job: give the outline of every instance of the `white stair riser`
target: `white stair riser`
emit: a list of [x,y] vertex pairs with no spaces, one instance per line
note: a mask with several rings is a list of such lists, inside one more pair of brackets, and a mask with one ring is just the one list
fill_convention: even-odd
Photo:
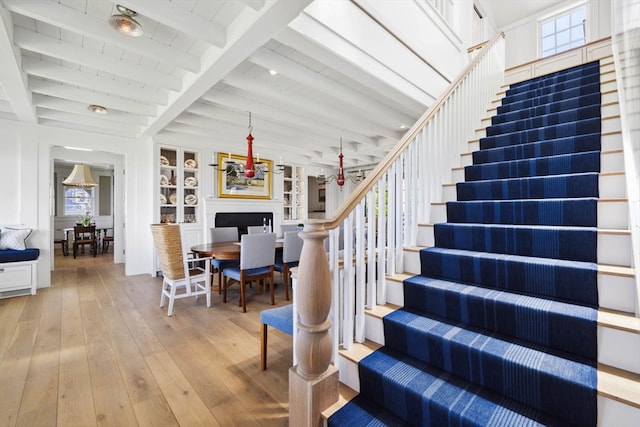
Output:
[[402,282],[394,280],[386,280],[386,289],[387,303],[392,304],[399,306],[404,306],[404,297],[403,292],[404,290]]
[[614,201],[600,201],[598,204],[598,209],[597,213],[598,217],[598,228],[621,230],[629,230],[629,217],[628,204],[626,200],[616,200]]
[[626,182],[624,174],[617,174],[613,175],[599,175],[599,197],[605,199],[624,199],[627,197],[626,192]]
[[631,238],[630,234],[624,234],[620,235],[616,234],[609,234],[599,233],[597,240],[597,259],[599,264],[606,264],[627,267],[631,266],[632,251],[631,244]]
[[597,332],[598,342],[598,362],[621,369],[640,374],[640,334],[612,328],[598,326]]
[[413,274],[415,275],[420,274],[421,270],[420,263],[420,257],[419,252],[415,251],[408,251],[403,251],[404,255],[404,272],[408,274]]
[[[605,92],[603,91],[601,102],[603,105],[607,105],[612,103],[616,103],[620,100],[619,99],[617,91],[617,88],[613,87],[610,83],[606,83],[605,85],[609,91]],[[604,114],[601,116],[606,117]]]
[[637,427],[637,423],[640,418],[640,408],[634,407],[604,396],[598,396],[597,401],[597,408],[598,416],[597,425],[600,427]]
[[351,360],[339,355],[339,381],[354,390],[358,392],[360,391],[359,384],[360,386],[359,380],[358,365]]
[[601,158],[601,173],[616,172],[624,172],[624,157],[623,152],[619,151],[615,151],[613,152],[606,152],[602,153]]
[[603,118],[602,121],[602,126],[601,131],[604,135],[606,133],[619,132],[621,129],[620,117],[613,117],[609,118]]
[[635,312],[635,296],[636,294],[634,277],[626,276],[621,276],[612,274],[598,273],[597,277],[598,285],[598,302],[600,307],[606,309],[615,310],[632,313]]
[[602,135],[601,140],[601,150],[604,151],[617,150],[622,149],[622,138],[620,132],[611,133]]
[[384,328],[382,318],[366,314],[365,317],[365,337],[369,340],[381,345],[385,345],[384,334]]

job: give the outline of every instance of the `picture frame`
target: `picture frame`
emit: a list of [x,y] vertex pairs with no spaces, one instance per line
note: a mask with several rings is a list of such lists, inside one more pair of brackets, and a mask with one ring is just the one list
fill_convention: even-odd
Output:
[[[248,179],[231,165],[234,164],[246,164],[247,157],[242,155],[218,153],[217,185],[219,198],[233,198],[270,200],[272,197],[272,184],[271,180],[273,164],[272,160],[260,159],[260,167],[257,162],[254,158],[255,177]],[[268,172],[264,172],[265,168]]]

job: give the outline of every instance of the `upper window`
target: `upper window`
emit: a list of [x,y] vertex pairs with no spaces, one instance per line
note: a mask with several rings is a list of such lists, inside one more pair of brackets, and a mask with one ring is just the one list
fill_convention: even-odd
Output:
[[581,6],[545,20],[540,23],[541,45],[541,56],[544,57],[568,50],[586,44],[586,6]]
[[93,212],[94,203],[93,188],[69,187],[65,187],[64,193],[65,195],[64,214],[68,216],[82,216],[87,215]]

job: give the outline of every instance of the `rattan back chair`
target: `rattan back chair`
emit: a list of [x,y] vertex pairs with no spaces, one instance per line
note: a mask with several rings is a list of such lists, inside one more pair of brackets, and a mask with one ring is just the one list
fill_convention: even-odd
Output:
[[210,271],[211,258],[188,259],[183,250],[181,226],[172,224],[151,224],[151,228],[158,260],[162,271],[163,279],[160,307],[164,306],[166,297],[169,299],[168,316],[172,315],[175,300],[188,297],[195,296],[197,301],[199,295],[206,295],[207,308],[211,306],[211,294]]

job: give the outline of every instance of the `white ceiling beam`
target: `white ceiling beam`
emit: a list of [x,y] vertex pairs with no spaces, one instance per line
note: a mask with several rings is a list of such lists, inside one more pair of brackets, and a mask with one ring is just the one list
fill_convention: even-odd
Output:
[[72,85],[75,85],[114,96],[118,96],[145,103],[167,105],[168,101],[168,94],[165,90],[155,91],[130,85],[114,80],[105,78],[85,72],[70,68],[61,66],[51,62],[38,60],[32,57],[23,57],[22,62],[23,70],[28,74]]
[[145,116],[154,116],[157,110],[156,106],[136,102],[86,90],[45,81],[34,77],[29,77],[29,86],[34,93],[38,93],[64,99],[68,99],[83,103],[86,105],[95,104],[101,105],[109,109],[114,109]]
[[[281,93],[277,96],[281,99],[271,98],[262,100],[253,94],[252,90],[245,90],[241,87],[237,88],[245,93],[238,92],[232,95],[215,89],[210,90],[203,98],[210,101],[228,105],[239,101],[247,109],[254,110],[255,108],[245,102],[244,99],[265,104],[278,106],[289,114],[296,116],[305,116],[322,123],[327,127],[338,130],[349,129],[362,135],[371,137],[378,135],[393,138],[399,137],[397,131],[357,116],[354,112],[341,107],[338,103],[332,102],[330,98],[322,99],[318,97],[307,97],[290,93]],[[262,90],[271,90],[262,85]],[[242,102],[237,100],[243,98]]]
[[[246,98],[239,100],[220,91],[220,96],[217,100],[230,103],[234,111],[199,102],[192,105],[188,110],[193,113],[236,123],[240,125],[247,122],[247,114],[243,112],[250,108],[254,113],[258,113],[261,120],[269,127],[269,122],[279,124],[281,128],[285,127],[288,131],[293,130],[306,133],[313,133],[323,140],[322,145],[331,144],[337,146],[340,137],[356,140],[371,148],[378,147],[379,141],[362,134],[356,133],[348,129],[342,129],[335,126],[335,124],[330,125],[309,116],[297,114],[301,111],[293,109],[288,110],[283,106],[273,102],[268,102],[269,108],[262,108],[263,103]],[[216,102],[216,104],[222,106],[223,102]],[[258,106],[259,110],[253,110],[254,106]],[[211,102],[217,98],[210,98]],[[244,113],[235,112],[238,110]]]
[[223,48],[227,43],[226,29],[219,25],[212,22],[208,21],[184,8],[166,0],[120,0],[118,3],[132,10],[134,10],[139,14],[150,18],[156,21],[207,42],[219,48]]
[[364,111],[363,106],[366,106],[366,111],[377,115],[372,119],[376,122],[392,123],[392,127],[404,122],[407,126],[414,122],[415,118],[402,113],[379,102],[346,85],[325,77],[320,73],[310,70],[294,61],[263,47],[254,52],[250,57],[250,61],[267,69],[274,69],[280,74],[315,90],[322,94],[326,94],[339,100],[346,105],[357,107]]
[[319,62],[328,66],[373,91],[382,102],[408,115],[418,117],[426,111],[427,106],[416,99],[401,92],[389,85],[386,80],[380,78],[373,74],[365,67],[344,57],[331,52],[328,48],[290,28],[286,28],[276,36],[275,40],[284,45],[288,46],[313,58]]
[[90,111],[87,107],[87,104],[70,100],[53,97],[36,93],[33,98],[34,104],[38,107],[66,112],[91,118],[99,117],[103,120],[120,123],[132,124],[142,126],[148,124],[149,118],[146,116],[120,111],[114,109],[108,110],[107,114],[99,115]]
[[86,126],[87,126],[99,129],[106,129],[110,130],[116,128],[128,135],[136,135],[139,131],[139,126],[121,123],[115,124],[111,121],[106,120],[99,118],[96,116],[93,118],[87,117],[83,114],[79,115],[62,111],[45,109],[47,108],[37,108],[39,118],[63,122],[79,122]]
[[[374,133],[391,137],[398,138],[397,132],[376,122],[358,117],[363,107],[349,108],[344,104],[338,105],[324,100],[330,97],[316,96],[310,96],[306,93],[302,95],[282,90],[259,81],[231,72],[222,80],[227,84],[242,90],[245,97],[262,103],[271,105],[275,107],[273,114],[280,114],[285,122],[295,122],[299,120],[304,126],[319,129],[325,129],[322,133],[338,138],[345,135],[341,129],[354,129],[366,130],[359,133],[364,143],[377,144],[368,135]],[[368,107],[367,111],[374,108]]]
[[108,135],[117,136],[125,138],[132,138],[132,134],[129,132],[116,127],[108,128],[102,128],[89,126],[81,122],[70,122],[53,120],[46,118],[39,118],[39,125],[69,129],[86,132],[92,134]]
[[135,64],[126,62],[94,51],[83,47],[51,38],[20,27],[15,27],[14,35],[16,45],[23,49],[50,56],[59,58],[63,60],[108,72],[158,88],[165,88],[177,91],[182,89],[182,82],[180,78],[162,73],[149,69],[143,69]]
[[131,38],[114,31],[108,23],[106,15],[102,20],[60,4],[45,2],[36,2],[20,0],[5,0],[5,6],[11,11],[31,18],[90,38],[117,46],[145,57],[149,57],[164,63],[193,72],[200,72],[200,62],[198,58],[183,51],[158,43],[147,37]]
[[170,106],[161,109],[161,114],[144,132],[144,136],[151,136],[158,132],[172,120],[185,110],[239,64],[257,48],[267,42],[301,12],[313,0],[298,0],[294,2],[287,0],[272,0],[258,13],[245,9],[236,20],[237,24],[233,36],[223,50],[215,53],[210,48],[203,56],[203,72],[197,75],[186,76],[186,89],[179,95],[175,96]]
[[33,123],[37,122],[36,112],[32,103],[31,94],[27,86],[27,78],[20,68],[20,53],[18,49],[14,49],[14,44],[12,40],[13,25],[10,14],[5,8],[0,5],[0,58],[2,58],[2,64],[0,67],[0,80],[7,96],[19,121]]
[[264,8],[265,1],[263,0],[239,0],[243,3],[249,7],[250,7],[256,11],[259,11],[263,6]]

